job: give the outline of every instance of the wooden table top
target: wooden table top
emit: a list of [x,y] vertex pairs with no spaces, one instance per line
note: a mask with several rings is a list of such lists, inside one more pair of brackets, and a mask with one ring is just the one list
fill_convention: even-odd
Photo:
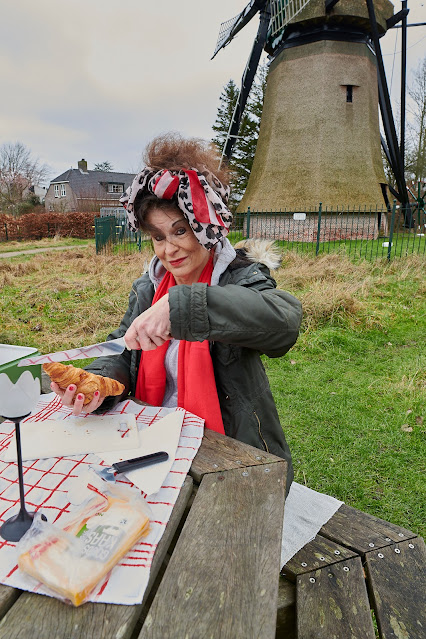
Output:
[[199,639],[203,637],[260,637],[266,639],[275,637],[278,596],[279,569],[286,477],[286,461],[211,431],[206,431],[200,449],[197,453],[154,557],[148,586],[141,604],[133,606],[91,603],[74,608],[57,599],[21,591],[0,584],[0,639],[48,638],[85,639],[134,639],[138,637],[192,637]]

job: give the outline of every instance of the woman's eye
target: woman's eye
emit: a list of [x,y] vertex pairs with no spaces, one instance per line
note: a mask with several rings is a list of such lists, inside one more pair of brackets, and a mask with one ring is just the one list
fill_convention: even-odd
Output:
[[152,238],[155,242],[159,242],[163,240],[165,238],[161,236],[152,236]]
[[178,229],[177,228],[176,235],[182,235],[186,233],[186,229],[184,227],[182,227]]

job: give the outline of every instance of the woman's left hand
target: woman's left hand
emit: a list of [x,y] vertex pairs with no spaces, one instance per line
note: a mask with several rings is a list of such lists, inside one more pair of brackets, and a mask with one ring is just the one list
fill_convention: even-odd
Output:
[[136,318],[132,323],[124,336],[126,343],[131,350],[153,350],[167,341],[171,338],[171,331],[169,300],[168,293],[162,297],[152,306]]

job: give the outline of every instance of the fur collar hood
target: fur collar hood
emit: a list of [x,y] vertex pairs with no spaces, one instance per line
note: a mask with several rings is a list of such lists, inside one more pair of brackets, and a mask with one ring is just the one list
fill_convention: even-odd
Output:
[[281,265],[282,257],[280,252],[274,241],[261,239],[252,239],[248,238],[235,244],[234,248],[244,251],[246,257],[252,261],[261,263],[268,267],[271,270],[275,270]]

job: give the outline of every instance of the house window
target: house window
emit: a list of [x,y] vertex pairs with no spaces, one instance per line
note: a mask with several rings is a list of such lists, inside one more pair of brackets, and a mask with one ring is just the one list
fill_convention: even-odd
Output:
[[65,197],[66,195],[66,186],[65,184],[61,184],[61,197]]
[[111,183],[109,184],[108,185],[108,192],[111,193],[123,193],[124,189],[124,185],[122,184],[117,184]]
[[353,85],[346,85],[346,102],[348,103],[352,103],[353,101]]
[[59,185],[55,184],[54,187],[54,196],[55,198],[59,197]]

